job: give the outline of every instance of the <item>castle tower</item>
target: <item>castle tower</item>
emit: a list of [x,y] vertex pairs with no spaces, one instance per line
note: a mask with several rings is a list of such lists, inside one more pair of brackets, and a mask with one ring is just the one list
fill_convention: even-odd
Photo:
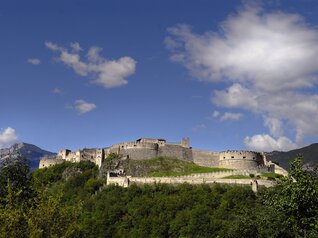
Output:
[[66,159],[66,158],[71,151],[67,149],[64,149],[58,152],[58,156],[62,158],[62,159]]
[[189,148],[190,146],[190,142],[189,137],[184,137],[183,139],[182,137],[181,146],[184,147]]
[[75,162],[80,162],[81,160],[81,158],[82,154],[80,149],[78,149],[75,153]]

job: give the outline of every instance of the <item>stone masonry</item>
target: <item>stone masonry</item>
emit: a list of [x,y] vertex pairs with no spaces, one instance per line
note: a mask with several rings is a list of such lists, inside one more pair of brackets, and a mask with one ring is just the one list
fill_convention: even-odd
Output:
[[270,161],[266,160],[264,153],[262,153],[251,151],[239,151],[231,150],[220,152],[213,152],[204,150],[194,149],[190,148],[189,138],[183,138],[180,143],[170,143],[163,139],[141,138],[131,142],[126,142],[115,144],[109,147],[94,149],[86,149],[78,150],[73,152],[66,149],[61,150],[58,154],[55,159],[41,159],[39,168],[48,167],[60,163],[65,160],[72,162],[77,162],[85,160],[91,161],[100,167],[107,156],[112,153],[116,153],[133,160],[145,160],[160,156],[173,157],[182,160],[193,162],[199,165],[209,167],[218,167],[241,170],[259,170],[271,172],[275,172],[281,174],[286,175],[287,173],[284,169],[275,164]]

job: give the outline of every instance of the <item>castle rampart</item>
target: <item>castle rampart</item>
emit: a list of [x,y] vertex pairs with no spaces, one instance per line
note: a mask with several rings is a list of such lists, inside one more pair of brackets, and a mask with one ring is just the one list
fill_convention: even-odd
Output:
[[219,152],[211,152],[203,150],[192,149],[192,152],[193,162],[201,166],[212,167],[219,167]]
[[219,159],[219,166],[224,168],[237,169],[256,169],[260,166],[264,166],[264,161],[262,157],[261,153],[250,151],[234,151],[228,150],[230,151],[226,151],[220,152]]
[[52,166],[54,165],[63,163],[65,161],[62,159],[41,159],[39,164],[39,168],[43,168]]
[[[189,142],[189,138],[183,138],[180,143],[170,143],[163,139],[141,138],[134,141],[115,144],[108,148],[94,149],[85,149],[72,152],[66,149],[60,151],[57,156],[57,161],[64,160],[73,162],[86,161],[90,161],[101,167],[104,160],[110,153],[116,153],[133,160],[145,160],[160,156],[173,157],[181,160],[190,161],[202,166],[226,168],[240,170],[260,170],[276,172],[283,174],[288,173],[283,169],[269,161],[267,161],[265,155],[261,153],[250,151],[239,151],[231,150],[220,152],[216,152],[194,149],[191,148]],[[40,168],[52,165],[54,161],[46,162],[44,159],[41,165],[40,163]]]
[[159,147],[158,154],[158,156],[162,156],[178,158],[184,160],[189,161],[193,161],[192,152],[193,151],[189,148],[184,147],[176,144],[167,144],[164,146]]

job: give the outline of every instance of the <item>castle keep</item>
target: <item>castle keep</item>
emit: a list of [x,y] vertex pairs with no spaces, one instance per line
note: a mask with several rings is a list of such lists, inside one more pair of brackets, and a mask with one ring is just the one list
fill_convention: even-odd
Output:
[[202,166],[213,167],[218,167],[241,170],[250,170],[267,171],[284,174],[286,171],[270,161],[267,161],[264,153],[249,151],[235,151],[231,150],[220,152],[213,152],[191,148],[189,142],[189,138],[183,138],[180,143],[170,143],[163,139],[141,138],[132,142],[126,142],[115,144],[110,147],[95,149],[84,149],[73,152],[66,149],[61,150],[58,154],[55,159],[42,159],[40,162],[39,168],[43,168],[66,161],[77,162],[85,160],[91,161],[100,167],[107,156],[112,153],[116,153],[124,157],[134,160],[145,160],[160,156],[172,157],[195,163]]

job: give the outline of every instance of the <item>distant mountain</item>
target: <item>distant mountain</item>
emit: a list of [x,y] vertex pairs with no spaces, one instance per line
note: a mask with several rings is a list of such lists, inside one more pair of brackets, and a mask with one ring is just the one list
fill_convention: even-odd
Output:
[[46,151],[34,145],[25,143],[19,143],[13,145],[9,148],[0,149],[0,161],[9,156],[13,157],[13,158],[19,155],[26,157],[30,163],[31,168],[32,170],[36,168],[38,168],[40,159],[44,157],[50,157],[56,155],[56,154],[52,152]]
[[285,169],[290,170],[290,167],[289,162],[294,159],[297,155],[302,155],[303,159],[304,168],[307,169],[311,169],[315,166],[318,165],[318,143],[317,143],[298,149],[297,149],[286,152],[272,151],[274,152],[265,153],[267,158],[268,159],[274,162],[276,162]]

